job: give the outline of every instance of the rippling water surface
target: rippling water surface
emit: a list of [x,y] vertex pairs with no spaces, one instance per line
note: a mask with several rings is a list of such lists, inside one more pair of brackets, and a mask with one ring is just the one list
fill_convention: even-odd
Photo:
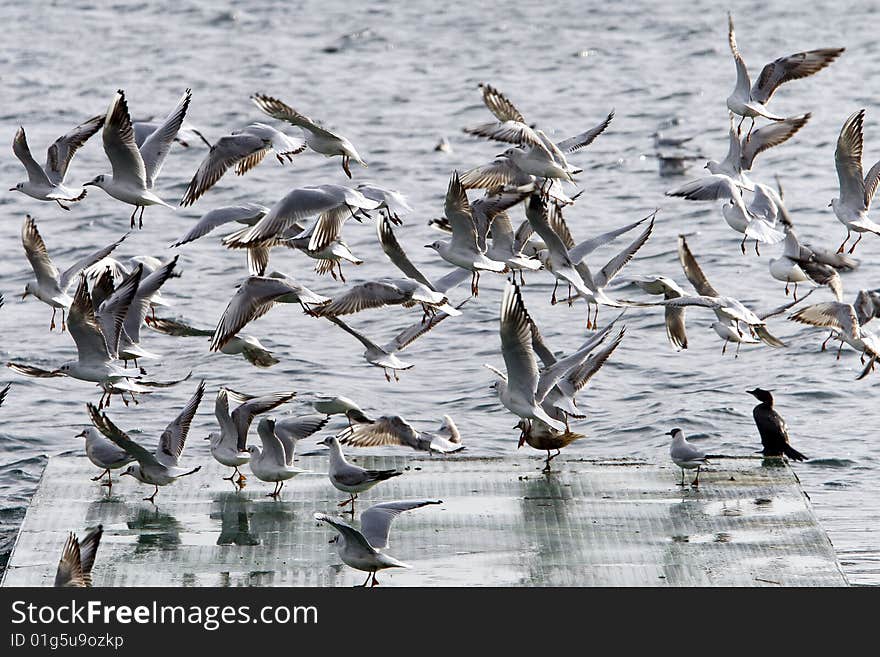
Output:
[[[0,46],[4,101],[0,109],[0,175],[3,191],[25,178],[8,145],[20,123],[38,160],[57,135],[106,108],[116,88],[124,88],[134,117],[167,114],[187,86],[194,91],[188,119],[212,139],[264,117],[247,99],[255,91],[276,95],[348,136],[371,166],[353,166],[355,181],[370,180],[402,190],[416,210],[397,234],[418,264],[433,276],[449,269],[422,246],[438,235],[425,222],[440,213],[450,171],[487,162],[504,147],[467,137],[460,128],[490,119],[479,98],[477,82],[490,82],[504,91],[528,117],[561,139],[596,124],[614,107],[617,118],[592,147],[570,158],[585,170],[578,178],[586,194],[566,216],[577,240],[636,219],[661,206],[654,235],[627,272],[664,274],[686,284],[675,254],[676,234],[683,232],[715,287],[761,310],[784,302],[783,286],[769,277],[768,262],[776,248],[743,257],[717,206],[665,198],[663,192],[685,179],[659,177],[651,134],[674,116],[702,153],[720,160],[726,151],[727,119],[725,100],[735,81],[723,10],[710,2],[607,2],[515,3],[375,3],[369,8],[334,2],[275,2],[69,3],[38,6],[1,0],[6,32]],[[568,448],[571,455],[667,458],[666,430],[677,424],[708,450],[747,455],[759,446],[746,387],[773,388],[798,448],[815,460],[794,466],[854,583],[880,584],[880,508],[876,376],[857,383],[858,357],[853,351],[819,353],[822,334],[777,317],[770,329],[790,344],[787,349],[745,347],[738,359],[722,355],[708,312],[689,312],[690,349],[678,354],[667,343],[658,311],[631,310],[624,343],[581,398],[591,417],[576,427],[590,436]],[[199,439],[212,429],[213,393],[220,384],[251,391],[296,388],[298,411],[316,394],[346,394],[372,412],[398,412],[423,428],[432,428],[444,412],[456,417],[471,455],[505,454],[516,448],[511,417],[493,396],[484,362],[501,365],[497,318],[502,278],[483,277],[479,299],[406,352],[418,365],[390,384],[361,358],[362,347],[348,336],[287,306],[277,309],[250,327],[283,361],[269,370],[257,370],[238,358],[207,353],[207,342],[145,333],[144,346],[165,356],[150,372],[161,379],[193,371],[211,384],[190,436]],[[841,123],[853,110],[866,107],[866,164],[880,157],[875,7],[864,1],[841,11],[835,2],[808,3],[792,14],[785,3],[733,2],[740,48],[753,74],[774,57],[809,48],[846,45],[845,56],[819,75],[783,87],[773,99],[773,110],[788,115],[812,111],[812,120],[791,142],[760,157],[755,178],[769,183],[778,173],[802,239],[836,247],[845,231],[826,206],[837,191],[832,152]],[[2,357],[51,367],[75,356],[70,335],[47,331],[50,311],[43,303],[15,298],[31,275],[18,235],[25,213],[33,213],[51,253],[61,267],[127,231],[129,209],[94,188],[70,213],[5,190],[2,194],[0,285],[7,301],[0,313]],[[0,564],[4,563],[47,456],[76,450],[86,418],[83,404],[99,395],[89,384],[68,379],[29,380],[6,369],[1,380],[15,383],[0,413]],[[172,256],[168,248],[204,211],[245,200],[270,205],[295,186],[347,182],[338,162],[308,152],[283,168],[270,159],[242,179],[229,174],[191,209],[147,208],[144,230],[129,235],[118,254]],[[245,271],[244,256],[221,248],[222,230],[180,250],[183,276],[165,286],[175,317],[212,327]],[[539,273],[524,288],[526,303],[555,350],[568,350],[584,337],[584,307],[549,306],[550,276]],[[156,436],[195,387],[188,383],[145,397],[138,408],[112,407],[115,422]],[[373,227],[349,223],[345,239],[367,264],[346,270],[351,281],[396,272],[377,246]],[[175,204],[206,151],[196,145],[172,150],[156,187],[161,196]],[[843,279],[850,300],[860,287],[880,287],[880,240],[865,237],[857,252],[863,266]],[[387,339],[418,315],[394,308],[357,315],[350,323],[377,339]],[[272,264],[329,296],[341,285],[313,274],[311,261],[299,253],[275,251]],[[73,164],[72,177],[82,182],[109,170],[98,136],[84,147]],[[193,462],[207,457],[206,443],[193,439],[186,452]],[[444,135],[454,148],[449,155],[432,150]],[[612,254],[605,248],[590,261],[597,267]],[[823,289],[812,300],[831,298]]]

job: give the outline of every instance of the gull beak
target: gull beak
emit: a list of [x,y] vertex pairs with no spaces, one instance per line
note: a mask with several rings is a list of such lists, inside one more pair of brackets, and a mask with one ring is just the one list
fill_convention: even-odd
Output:
[[518,449],[522,447],[525,443],[525,434],[523,434],[523,435],[520,439],[518,445]]
[[124,475],[133,476],[130,472],[125,471],[119,474],[121,475],[118,476],[126,476]]
[[17,189],[16,187],[12,187],[14,188],[9,188],[9,191],[13,192],[18,190]]
[[20,298],[23,300],[30,294],[28,291],[24,291],[26,292],[23,292]]
[[827,207],[832,207],[833,203],[829,203]]
[[424,248],[431,248],[434,246],[431,244],[427,244],[429,245],[424,245]]
[[93,181],[89,181],[82,184],[82,187],[89,186],[95,186],[95,184]]

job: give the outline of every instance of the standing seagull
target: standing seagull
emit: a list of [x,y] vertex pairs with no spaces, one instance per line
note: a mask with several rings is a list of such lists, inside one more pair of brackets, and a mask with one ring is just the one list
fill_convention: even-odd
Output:
[[847,227],[847,236],[836,252],[842,254],[852,231],[859,232],[859,237],[847,252],[851,255],[866,231],[880,235],[880,225],[868,218],[867,213],[880,181],[880,161],[874,164],[864,178],[862,166],[864,108],[851,115],[842,126],[835,152],[835,161],[840,187],[840,197],[832,199],[829,206],[833,208],[836,218]]
[[48,149],[46,165],[41,167],[31,154],[23,127],[19,127],[13,141],[13,152],[27,170],[28,180],[18,184],[9,191],[18,191],[38,200],[55,202],[64,210],[71,209],[61,201],[74,202],[82,200],[86,194],[86,190],[81,187],[71,187],[65,184],[68,168],[77,150],[103,126],[105,115],[98,115],[79,125],[68,133],[58,138]]
[[101,433],[93,427],[89,427],[76,436],[85,438],[85,448],[88,459],[95,465],[104,471],[91,480],[98,481],[106,475],[107,481],[100,484],[103,486],[112,487],[112,481],[111,470],[123,467],[135,460],[130,454],[109,440],[103,437]]
[[361,530],[357,530],[340,518],[320,513],[314,513],[315,520],[326,522],[335,528],[340,533],[329,543],[336,543],[339,556],[350,567],[370,573],[363,585],[365,587],[372,581],[371,587],[379,584],[375,575],[376,571],[388,568],[409,568],[410,566],[380,551],[387,547],[391,524],[395,518],[403,512],[428,505],[441,504],[443,500],[407,500],[388,502],[374,505],[361,514],[360,520]]
[[685,486],[684,475],[684,469],[697,469],[695,478],[691,484],[695,487],[699,485],[698,479],[701,467],[707,463],[707,455],[692,444],[687,441],[683,432],[680,428],[675,428],[665,434],[673,437],[670,449],[670,455],[674,463],[681,468],[681,486]]
[[173,483],[177,478],[193,474],[199,471],[201,466],[188,470],[179,466],[179,460],[182,453],[190,426],[205,391],[204,381],[202,381],[182,411],[166,428],[161,436],[155,453],[151,453],[135,442],[92,404],[86,404],[93,423],[104,435],[134,457],[139,463],[130,465],[122,475],[129,475],[143,483],[154,485],[155,489],[152,495],[143,499],[152,503],[160,487]]
[[[250,454],[250,465],[252,473],[260,480],[275,483],[275,488],[267,496],[277,499],[286,480],[306,471],[293,465],[295,450],[296,439],[310,435],[307,430],[302,435],[291,437],[288,432],[276,431],[276,422],[274,418],[263,418],[258,424],[258,432],[262,445],[262,450],[255,445],[248,446],[247,450]],[[309,430],[317,431],[326,423],[325,418],[320,418],[323,422],[312,426]]]
[[748,71],[737,46],[732,15],[728,14],[728,41],[737,68],[737,80],[735,88],[727,100],[729,110],[742,118],[737,127],[738,134],[743,121],[747,117],[751,119],[750,135],[756,118],[760,116],[775,121],[781,121],[785,118],[767,111],[766,105],[777,88],[784,83],[812,75],[826,67],[844,52],[845,48],[828,48],[796,53],[788,56],[778,58],[764,67],[756,82],[752,85]]
[[91,572],[103,532],[103,525],[98,525],[96,529],[90,530],[82,541],[78,540],[75,534],[71,532],[68,537],[57,569],[54,583],[54,587],[76,587],[83,588],[92,586]]
[[250,98],[262,111],[276,119],[285,121],[302,129],[305,135],[306,145],[313,150],[326,156],[330,157],[338,155],[342,157],[342,167],[348,177],[352,178],[349,163],[351,159],[365,167],[368,167],[349,140],[320,126],[314,121],[298,112],[278,99],[260,94],[256,94]]
[[745,391],[757,398],[760,402],[753,410],[753,416],[761,437],[763,447],[762,454],[766,456],[782,456],[783,454],[793,460],[804,461],[807,457],[791,447],[787,426],[784,419],[773,407],[773,398],[771,392],[760,388]]
[[83,269],[87,268],[107,256],[124,240],[125,236],[105,247],[79,260],[61,274],[50,258],[45,244],[32,217],[27,215],[21,230],[21,239],[28,260],[34,272],[36,280],[27,283],[21,298],[25,299],[30,294],[54,308],[49,330],[55,327],[55,315],[58,308],[62,309],[62,332],[65,328],[65,313],[74,300],[67,293],[74,280]]
[[[247,450],[247,434],[254,417],[259,414],[268,412],[289,401],[295,396],[295,392],[276,393],[245,399],[230,415],[229,406],[229,391],[222,387],[218,392],[215,404],[215,415],[220,426],[220,433],[212,432],[206,438],[210,443],[211,455],[222,465],[235,468],[233,473],[225,479],[241,485],[247,478],[239,471],[239,467],[249,461],[250,455]],[[239,396],[235,394],[237,401]]]
[[359,493],[366,491],[382,481],[403,474],[399,471],[391,469],[387,470],[368,470],[348,462],[343,453],[338,440],[335,436],[329,436],[319,443],[330,448],[329,465],[329,478],[332,485],[339,490],[349,494],[349,499],[339,503],[340,507],[351,505],[349,512],[354,516],[355,502]]
[[118,90],[108,110],[102,133],[104,148],[112,167],[112,178],[102,174],[85,184],[99,187],[112,197],[134,206],[130,219],[132,229],[135,224],[135,216],[140,208],[138,227],[142,228],[143,213],[146,206],[159,204],[172,209],[174,208],[157,196],[152,190],[173,141],[185,117],[191,98],[191,92],[188,88],[175,108],[160,127],[146,139],[139,149],[136,143],[124,91]]

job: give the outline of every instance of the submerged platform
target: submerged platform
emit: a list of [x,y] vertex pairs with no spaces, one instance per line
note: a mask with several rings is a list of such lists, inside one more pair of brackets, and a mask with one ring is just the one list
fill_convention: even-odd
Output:
[[[358,513],[373,503],[398,499],[433,498],[444,502],[402,514],[393,524],[388,552],[413,568],[382,571],[378,579],[383,586],[843,586],[847,584],[831,544],[791,469],[777,460],[723,459],[701,474],[699,489],[678,487],[678,468],[627,460],[592,461],[556,458],[553,473],[542,474],[540,456],[522,454],[515,457],[487,458],[415,456],[355,458],[364,467],[403,469],[405,474],[385,482],[358,498]],[[228,473],[217,463],[205,461],[200,472],[161,489],[154,505],[140,499],[153,490],[124,476],[110,492],[89,480],[98,472],[85,458],[51,457],[22,525],[3,582],[3,586],[51,586],[67,532],[104,524],[104,535],[93,572],[94,586],[349,586],[362,583],[366,574],[343,565],[329,541],[336,532],[312,518],[314,511],[335,513],[344,495],[332,488],[326,476],[327,460],[321,456],[303,456],[297,464],[314,472],[289,480],[278,502],[266,496],[272,487],[251,477],[242,491],[220,478]]]

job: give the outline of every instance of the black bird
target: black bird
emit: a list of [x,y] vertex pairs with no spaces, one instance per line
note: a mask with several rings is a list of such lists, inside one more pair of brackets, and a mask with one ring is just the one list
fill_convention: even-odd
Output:
[[791,460],[801,461],[806,460],[807,457],[790,446],[787,427],[784,418],[773,408],[773,398],[771,392],[760,388],[745,391],[757,398],[761,403],[754,407],[753,416],[761,437],[763,448],[762,452],[764,456],[778,456],[787,455]]

